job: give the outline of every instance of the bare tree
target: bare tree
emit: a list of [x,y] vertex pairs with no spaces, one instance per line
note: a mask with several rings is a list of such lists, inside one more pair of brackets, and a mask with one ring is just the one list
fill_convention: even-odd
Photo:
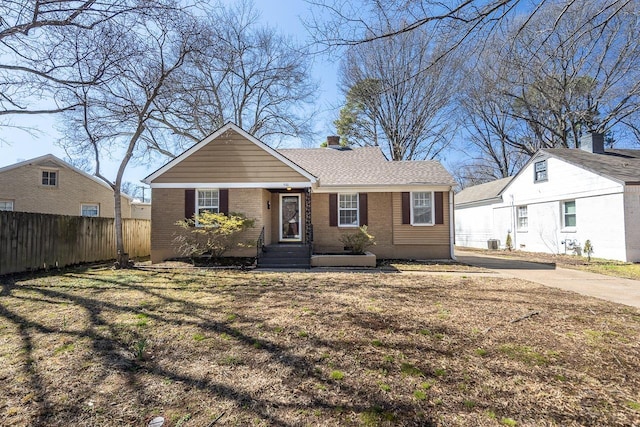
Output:
[[392,38],[379,40],[366,45],[354,46],[348,50],[340,69],[341,87],[346,99],[346,105],[336,123],[340,134],[350,142],[359,145],[372,145],[379,144],[392,160],[436,158],[447,145],[452,129],[452,122],[447,120],[447,112],[457,69],[448,61],[441,61],[431,66],[434,57],[439,55],[440,44],[424,31],[419,30]]
[[[581,134],[593,130],[609,134],[634,128],[640,109],[640,71],[636,65],[640,60],[638,6],[630,3],[610,18],[592,21],[593,26],[585,27],[582,22],[596,14],[593,9],[605,7],[605,2],[584,4],[582,9],[562,12],[567,19],[560,22],[552,21],[559,12],[556,5],[550,5],[539,11],[536,17],[519,17],[503,33],[490,35],[482,43],[481,54],[468,56],[458,98],[461,113],[459,119],[465,130],[467,161],[455,169],[461,183],[478,183],[510,175],[519,169],[524,160],[541,148],[556,147],[578,147]],[[524,30],[520,21],[528,18],[528,25]]]
[[[114,192],[115,204],[116,239],[119,265],[124,266],[128,261],[122,231],[121,197],[124,172],[132,159],[139,159],[158,151],[170,154],[169,148],[162,145],[163,139],[156,128],[149,126],[158,109],[166,108],[174,87],[169,84],[173,75],[184,66],[188,57],[199,48],[201,40],[198,28],[189,16],[178,11],[171,13],[160,11],[155,14],[124,16],[101,25],[100,29],[91,33],[91,38],[79,37],[66,47],[74,54],[77,73],[82,79],[99,74],[99,78],[94,85],[82,85],[73,89],[63,99],[80,107],[64,112],[66,131],[61,142],[71,157],[92,157],[95,168],[94,174],[110,185]],[[106,158],[117,159],[119,166],[114,180],[107,177],[101,169],[101,161]]]
[[227,121],[232,121],[255,136],[273,142],[279,138],[310,136],[313,113],[313,104],[317,91],[317,84],[311,80],[310,57],[307,51],[269,27],[258,23],[259,16],[250,1],[243,1],[233,5],[209,10],[201,31],[208,39],[208,43],[198,54],[189,57],[189,66],[173,77],[173,85],[179,88],[177,99],[167,100],[173,107],[155,112],[154,119],[163,126],[169,126],[179,135],[191,142],[200,140]]
[[78,105],[62,102],[56,95],[62,87],[94,84],[95,80],[79,80],[74,71],[74,65],[64,47],[69,38],[76,38],[80,34],[89,34],[101,24],[118,17],[129,14],[141,14],[151,10],[173,7],[167,3],[157,2],[153,4],[144,0],[114,0],[107,2],[92,0],[3,0],[0,4],[0,116],[6,118],[10,115],[56,113],[74,108]]
[[[557,4],[556,14],[551,18],[551,24],[556,25],[563,21],[571,20],[567,13],[580,10],[590,1],[562,0],[558,2],[547,0],[541,0],[532,4],[523,0],[454,0],[444,2],[440,0],[363,0],[346,2],[342,0],[306,0],[312,8],[312,14],[305,24],[316,43],[329,49],[369,43],[376,40],[393,37],[426,27],[436,26],[440,28],[457,28],[456,36],[451,38],[448,52],[455,50],[477,35],[483,39],[501,28],[503,21],[526,10],[526,17],[519,22],[519,30],[524,30],[540,11],[550,5]],[[590,14],[580,24],[581,28],[590,28],[616,17],[624,8],[633,3],[633,0],[605,0],[598,2],[599,6],[590,10]]]
[[608,4],[602,1],[584,3],[581,8],[563,12],[565,19],[555,24],[551,19],[559,13],[558,6],[553,5],[540,12],[536,19],[531,19],[526,30],[520,32],[518,24],[508,36],[515,37],[511,49],[500,57],[514,70],[507,76],[501,76],[505,81],[503,88],[512,87],[506,93],[511,99],[511,113],[514,118],[526,122],[537,144],[530,146],[524,143],[515,143],[515,147],[530,154],[543,147],[578,147],[581,134],[592,129],[604,133],[620,125],[633,126],[640,110],[640,71],[637,66],[640,61],[640,9],[634,1],[619,9],[615,16],[592,19],[590,28],[585,27],[583,23]]

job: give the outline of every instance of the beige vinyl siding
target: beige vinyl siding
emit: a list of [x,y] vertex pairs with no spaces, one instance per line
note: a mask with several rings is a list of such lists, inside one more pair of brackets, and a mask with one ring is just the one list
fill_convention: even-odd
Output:
[[232,183],[271,182],[307,182],[308,179],[287,165],[236,132],[228,131],[189,156],[154,180],[153,183],[191,183],[195,182]]
[[402,224],[402,208],[401,193],[393,193],[393,243],[396,245],[444,245],[449,246],[450,228],[449,192],[443,192],[443,214],[444,224],[439,224],[431,226],[413,226],[409,224]]

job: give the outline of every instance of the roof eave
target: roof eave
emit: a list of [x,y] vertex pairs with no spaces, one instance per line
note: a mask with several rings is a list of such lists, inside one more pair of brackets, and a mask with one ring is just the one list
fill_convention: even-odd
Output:
[[458,203],[457,201],[455,204],[455,208],[467,208],[483,206],[489,205],[497,203],[502,203],[502,196],[495,197],[484,199],[465,202]]

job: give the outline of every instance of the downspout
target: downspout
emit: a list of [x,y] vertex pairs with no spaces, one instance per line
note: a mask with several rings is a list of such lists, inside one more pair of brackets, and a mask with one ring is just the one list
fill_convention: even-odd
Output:
[[455,226],[454,219],[455,221],[454,210],[454,193],[452,189],[450,189],[449,194],[449,200],[450,222],[450,255],[452,260],[456,260],[454,247],[455,243]]
[[517,221],[516,216],[517,218],[517,213],[514,201],[514,195],[512,194],[510,195],[511,203],[511,228],[513,235],[512,234],[513,249],[514,251],[517,247],[517,242],[516,233]]

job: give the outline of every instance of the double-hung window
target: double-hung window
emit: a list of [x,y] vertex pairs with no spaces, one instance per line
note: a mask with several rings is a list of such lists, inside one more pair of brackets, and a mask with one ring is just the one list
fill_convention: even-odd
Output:
[[95,204],[81,204],[81,216],[94,217],[98,217],[99,215],[99,205]]
[[206,211],[213,213],[219,213],[219,190],[215,189],[213,190],[197,190],[196,207],[196,213],[199,215]]
[[534,163],[534,182],[540,182],[547,181],[548,177],[547,170],[547,160],[543,160]]
[[47,186],[56,186],[57,184],[57,172],[55,171],[48,171],[44,170],[46,171],[42,171],[42,179],[41,181],[42,185]]
[[14,207],[13,204],[13,200],[0,200],[0,211],[13,211]]
[[342,227],[357,227],[359,224],[359,197],[358,193],[354,193],[350,194],[338,194],[338,225]]
[[517,230],[520,231],[527,231],[528,227],[528,207],[526,206],[518,206],[517,209]]
[[562,203],[562,227],[565,229],[574,229],[577,223],[576,208],[576,204],[575,200],[571,201],[566,201]]
[[411,192],[411,225],[434,225],[434,220],[433,197],[433,192],[428,191],[426,192]]

